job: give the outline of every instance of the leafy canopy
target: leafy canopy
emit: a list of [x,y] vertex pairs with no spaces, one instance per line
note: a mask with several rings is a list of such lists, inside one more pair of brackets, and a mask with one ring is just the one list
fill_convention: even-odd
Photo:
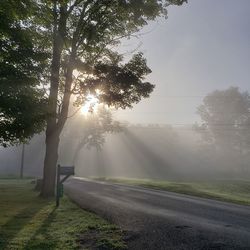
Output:
[[34,45],[34,38],[30,29],[26,27],[24,23],[29,17],[29,13],[28,8],[32,8],[32,3],[27,0],[21,1],[2,1],[0,7],[0,96],[0,144],[4,146],[22,141],[43,130],[45,122],[45,110],[46,100],[43,92],[38,87],[41,74],[45,66],[46,54],[38,49]]
[[[167,17],[167,6],[172,5],[182,5],[186,0],[70,0],[57,1],[23,0],[18,1],[12,0],[1,3],[0,10],[0,19],[1,23],[0,32],[1,41],[0,62],[1,66],[0,77],[0,132],[0,144],[16,143],[30,137],[44,128],[46,119],[49,115],[55,117],[58,126],[63,127],[67,118],[70,95],[77,95],[75,105],[82,105],[86,100],[88,94],[96,95],[102,103],[119,108],[131,107],[152,92],[154,85],[144,80],[146,76],[150,71],[141,52],[135,55],[127,63],[123,63],[123,56],[117,52],[117,46],[122,38],[131,36],[145,25],[160,16]],[[55,69],[52,75],[51,68]],[[50,99],[45,95],[50,94]]]
[[[96,95],[96,90],[98,89],[100,101],[109,105],[123,108],[132,107],[132,104],[140,101],[142,97],[148,97],[150,92],[153,90],[153,85],[144,81],[145,76],[151,72],[147,65],[142,53],[135,54],[129,63],[122,64],[123,56],[117,52],[116,48],[122,38],[129,37],[146,25],[149,20],[153,20],[159,16],[167,16],[167,6],[172,4],[181,5],[185,0],[175,0],[161,1],[151,0],[147,1],[139,0],[132,0],[128,1],[122,0],[86,1],[66,1],[64,5],[55,6],[57,11],[58,31],[62,33],[64,45],[62,53],[62,58],[61,95],[65,95],[65,80],[64,75],[72,69],[78,71],[78,77],[73,77],[73,85],[71,88],[72,92],[78,96],[76,104],[80,105],[85,101],[88,94]],[[60,17],[65,15],[67,19],[66,23],[60,26]],[[52,30],[51,26],[48,31]]]

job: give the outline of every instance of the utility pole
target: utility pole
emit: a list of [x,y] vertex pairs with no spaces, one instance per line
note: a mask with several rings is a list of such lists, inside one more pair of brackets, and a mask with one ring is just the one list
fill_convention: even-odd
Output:
[[23,142],[22,147],[21,160],[20,175],[21,180],[23,177],[24,163],[24,155],[25,149],[25,145]]

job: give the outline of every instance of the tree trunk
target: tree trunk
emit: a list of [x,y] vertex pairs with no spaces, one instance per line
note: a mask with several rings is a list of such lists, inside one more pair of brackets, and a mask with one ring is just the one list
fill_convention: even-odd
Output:
[[58,148],[60,139],[60,135],[62,128],[59,128],[57,122],[58,111],[57,106],[59,86],[60,69],[61,63],[61,58],[63,47],[66,29],[67,9],[65,4],[60,7],[59,19],[57,22],[56,0],[54,3],[54,27],[53,48],[51,68],[50,89],[48,104],[49,112],[50,116],[47,121],[46,134],[46,150],[44,164],[43,180],[43,184],[41,192],[41,197],[47,197],[54,196],[55,192],[55,188],[56,166],[58,158]]
[[54,134],[48,134],[48,129],[46,132],[46,150],[44,164],[43,176],[43,180],[41,194],[42,197],[51,197],[55,195],[56,174],[56,168],[58,157],[58,149],[60,138],[59,139],[60,135],[56,130]]
[[72,75],[73,73],[77,47],[76,46],[77,39],[80,27],[79,24],[73,37],[71,53],[67,67],[65,79],[63,98],[61,105],[61,109],[59,111],[57,108],[59,85],[61,58],[64,44],[64,40],[66,37],[66,23],[68,14],[67,9],[67,4],[61,4],[59,17],[58,24],[57,23],[56,0],[54,3],[54,29],[53,52],[51,68],[51,72],[49,102],[49,109],[51,117],[47,120],[46,137],[46,151],[44,165],[43,185],[41,193],[41,196],[46,197],[54,196],[55,191],[56,171],[56,166],[58,158],[58,150],[61,132],[67,119],[68,111],[70,102],[71,92],[71,87],[73,78]]

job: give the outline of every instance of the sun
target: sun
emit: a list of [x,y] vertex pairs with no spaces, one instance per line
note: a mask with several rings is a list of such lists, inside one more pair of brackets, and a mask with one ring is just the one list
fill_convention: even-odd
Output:
[[85,115],[91,112],[95,112],[97,110],[99,103],[99,102],[98,98],[92,95],[88,95],[87,98],[87,100],[85,104],[81,108],[81,114]]

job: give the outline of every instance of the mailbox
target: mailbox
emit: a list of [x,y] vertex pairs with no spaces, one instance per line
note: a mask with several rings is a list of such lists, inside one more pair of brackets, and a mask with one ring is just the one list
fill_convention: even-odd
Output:
[[[69,176],[74,175],[74,166],[62,166],[58,165],[57,170],[57,181],[56,198],[56,204],[57,208],[59,206],[60,198],[61,197],[63,196],[63,183]],[[61,175],[64,176],[61,180]]]
[[74,166],[60,166],[59,171],[60,171],[60,175],[74,175],[75,174],[74,171]]

